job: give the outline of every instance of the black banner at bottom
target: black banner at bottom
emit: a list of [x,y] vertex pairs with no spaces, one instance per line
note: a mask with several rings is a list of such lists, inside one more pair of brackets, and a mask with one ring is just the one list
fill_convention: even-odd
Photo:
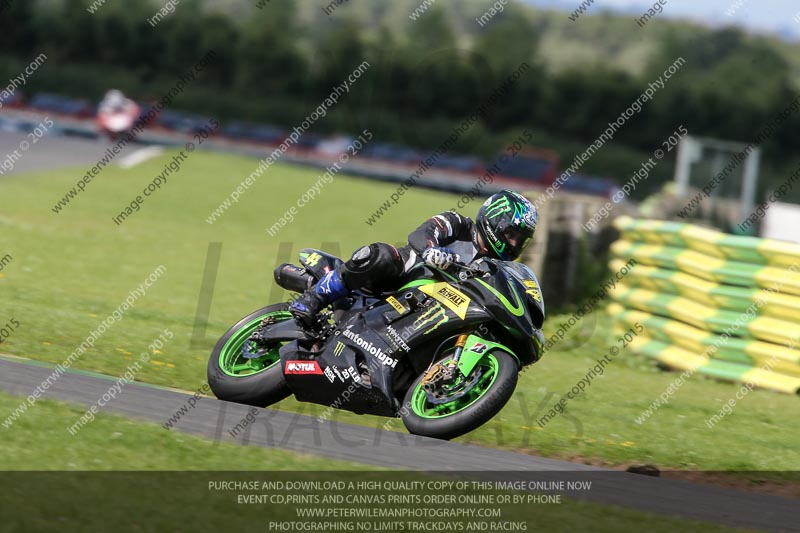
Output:
[[230,532],[412,532],[557,531],[673,531],[679,528],[695,531],[720,531],[720,525],[785,530],[797,528],[797,500],[619,472],[602,471],[540,472],[327,472],[3,472],[0,484],[0,532],[58,531],[173,532],[221,531]]

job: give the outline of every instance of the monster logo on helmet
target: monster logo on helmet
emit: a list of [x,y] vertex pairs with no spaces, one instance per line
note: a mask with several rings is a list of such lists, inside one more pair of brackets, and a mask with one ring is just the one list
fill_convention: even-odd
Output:
[[497,258],[512,261],[518,258],[534,234],[537,221],[537,211],[531,202],[521,195],[511,190],[503,190],[488,198],[481,207],[476,218],[476,231],[489,248],[489,252]]

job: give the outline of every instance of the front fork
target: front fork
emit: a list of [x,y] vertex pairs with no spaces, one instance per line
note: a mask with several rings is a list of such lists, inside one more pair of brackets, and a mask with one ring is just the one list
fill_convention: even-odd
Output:
[[456,373],[458,370],[458,364],[469,336],[466,334],[461,334],[457,339],[455,345],[455,351],[453,357],[443,369],[443,373],[442,378],[446,381],[453,381],[456,377]]
[[458,337],[453,358],[445,363],[432,366],[427,372],[422,382],[423,387],[430,387],[437,382],[446,378],[452,380],[456,378],[458,372],[465,377],[469,376],[483,357],[495,350],[504,351],[516,359],[519,365],[520,360],[514,351],[502,344],[488,340],[474,334],[463,334]]

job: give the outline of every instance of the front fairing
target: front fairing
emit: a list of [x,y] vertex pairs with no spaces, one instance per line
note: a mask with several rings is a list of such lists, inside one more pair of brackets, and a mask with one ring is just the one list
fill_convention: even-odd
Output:
[[545,308],[542,294],[538,279],[533,271],[525,264],[513,262],[503,262],[502,266],[506,271],[511,273],[514,278],[521,283],[524,289],[528,306],[531,313],[531,322],[537,329],[541,329],[545,316]]
[[508,344],[519,352],[518,356],[523,364],[538,360],[541,354],[542,337],[541,328],[544,318],[544,304],[537,278],[530,268],[520,263],[488,259],[484,259],[483,269],[487,272],[487,276],[470,279],[467,283],[479,292],[484,307],[498,325],[505,329]]

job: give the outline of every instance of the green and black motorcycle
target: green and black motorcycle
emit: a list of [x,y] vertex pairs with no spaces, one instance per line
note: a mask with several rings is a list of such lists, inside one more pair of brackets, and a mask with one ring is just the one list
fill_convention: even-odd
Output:
[[[356,292],[334,303],[320,314],[319,328],[311,333],[292,317],[285,302],[257,310],[239,321],[216,344],[208,364],[208,384],[219,399],[262,407],[278,402],[292,394],[299,400],[359,413],[402,418],[410,433],[449,440],[478,428],[500,411],[513,394],[521,367],[535,363],[542,354],[544,307],[539,285],[533,271],[523,264],[484,258],[467,265],[453,265],[446,271],[420,265],[417,276],[395,292],[377,295]],[[299,254],[302,267],[290,265],[276,273],[276,282],[288,291],[303,292],[342,260],[318,250],[305,249]]]

